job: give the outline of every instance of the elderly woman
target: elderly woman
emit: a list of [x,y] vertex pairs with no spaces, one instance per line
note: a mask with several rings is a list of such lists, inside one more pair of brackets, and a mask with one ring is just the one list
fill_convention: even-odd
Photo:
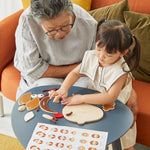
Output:
[[[72,4],[70,0],[31,0],[31,5],[28,9],[24,11],[20,18],[18,26],[16,32],[16,52],[14,60],[15,67],[21,72],[21,78],[20,85],[17,92],[17,97],[21,95],[25,91],[35,86],[61,84],[64,79],[68,73],[80,63],[84,54],[86,50],[94,48],[97,23],[85,10],[78,6]],[[83,78],[75,85],[86,87],[88,82],[87,78]]]
[[[21,78],[19,88],[18,88],[16,97],[18,98],[22,93],[31,88],[37,86],[44,85],[48,85],[61,84],[68,73],[78,65],[81,61],[86,50],[94,49],[95,42],[96,36],[97,22],[85,10],[80,7],[76,5],[72,4],[70,0],[31,0],[31,6],[23,12],[19,20],[19,23],[16,32],[16,51],[14,60],[14,64],[17,69],[21,72]],[[131,108],[136,119],[137,108],[136,95],[134,91],[133,91],[127,105]],[[87,78],[81,78],[74,84],[77,86],[87,87],[88,82]]]

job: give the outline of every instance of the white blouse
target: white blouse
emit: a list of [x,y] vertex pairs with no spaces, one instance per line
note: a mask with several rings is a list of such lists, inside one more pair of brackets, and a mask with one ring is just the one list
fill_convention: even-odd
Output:
[[[80,70],[80,74],[83,74],[89,77],[90,78],[89,87],[91,89],[96,90],[103,93],[103,92],[107,92],[111,87],[122,75],[126,74],[126,72],[122,69],[124,68],[125,70],[129,70],[129,68],[127,64],[125,63],[122,65],[123,62],[125,62],[124,58],[122,58],[112,65],[107,67],[100,67],[99,65],[97,56],[95,54],[95,50],[91,50],[93,51],[86,51],[83,59],[82,62]],[[129,73],[127,78],[126,83],[124,87],[121,91],[118,97],[118,99],[124,103],[126,103],[128,100],[129,99],[132,88],[132,83],[131,76]]]
[[94,48],[95,44],[96,33],[97,23],[96,21],[90,14],[80,7],[76,5],[73,5],[73,11],[76,17],[73,27],[71,31],[65,39],[59,40],[51,39],[46,36],[40,24],[35,21],[32,15],[30,7],[24,11],[19,20],[19,23],[15,34],[16,38],[16,51],[14,59],[14,64],[17,69],[21,72],[21,76],[23,80],[25,80],[24,84],[32,84],[40,78],[44,73],[47,69],[49,65],[57,65],[55,66],[68,65],[73,64],[81,62],[84,55],[84,52],[88,49]]

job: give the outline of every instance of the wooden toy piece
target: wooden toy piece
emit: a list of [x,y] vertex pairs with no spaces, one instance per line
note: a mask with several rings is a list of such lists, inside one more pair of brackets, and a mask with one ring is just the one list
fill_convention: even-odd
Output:
[[25,105],[22,105],[18,107],[19,112],[20,111],[24,111],[26,107]]
[[56,120],[51,120],[53,119],[50,120],[51,122],[56,124]]
[[40,105],[41,109],[47,112],[52,113],[58,113],[54,111],[49,108],[48,105],[47,105],[49,100],[50,100],[49,96],[44,97],[40,102]]
[[33,99],[39,96],[36,94],[32,94],[31,97]]
[[39,103],[39,98],[37,97],[35,98],[34,99],[27,102],[26,106],[28,111],[32,110],[38,107]]
[[41,93],[39,97],[39,93],[38,96],[38,97],[40,100],[49,95],[47,94],[49,93],[44,93],[46,94],[41,97]]
[[31,110],[30,112],[26,113],[24,117],[24,119],[26,122],[32,119],[32,117],[33,119],[35,115],[34,114]]
[[53,115],[57,118],[63,118],[63,114],[59,113],[56,113]]
[[115,102],[112,103],[107,105],[103,105],[103,110],[106,111],[112,110],[115,109]]
[[54,119],[55,118],[47,114],[46,114],[41,115],[45,118],[50,120],[51,122],[56,124],[56,121],[58,120]]
[[43,94],[39,94],[36,96],[40,99],[45,95]]
[[45,114],[41,115],[45,118],[50,120],[54,118],[53,117],[47,114]]
[[36,109],[37,113],[39,110],[39,106],[37,106]]
[[51,89],[46,89],[42,90],[42,92],[46,92],[54,90],[55,91],[59,89],[57,88],[53,88]]
[[23,95],[19,98],[18,103],[20,105],[26,104],[27,102],[31,100],[31,93],[27,93]]
[[[88,122],[92,122],[100,120],[103,116],[104,114],[102,110],[100,108],[93,105],[87,104],[82,104],[78,105],[66,106],[64,107],[62,113],[63,111],[64,118],[70,121],[74,122],[78,124],[84,124]],[[71,115],[66,115],[69,114]]]
[[54,115],[53,118],[56,122],[57,120],[57,119]]
[[66,114],[66,116],[70,116],[73,112],[70,112]]

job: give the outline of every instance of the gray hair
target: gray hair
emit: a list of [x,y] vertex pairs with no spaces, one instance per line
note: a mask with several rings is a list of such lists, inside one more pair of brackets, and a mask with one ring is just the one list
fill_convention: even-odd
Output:
[[33,16],[38,23],[41,23],[42,20],[48,20],[53,18],[60,14],[61,12],[65,12],[65,11],[69,14],[67,15],[72,15],[73,10],[73,6],[71,1],[69,0],[31,0],[31,11]]

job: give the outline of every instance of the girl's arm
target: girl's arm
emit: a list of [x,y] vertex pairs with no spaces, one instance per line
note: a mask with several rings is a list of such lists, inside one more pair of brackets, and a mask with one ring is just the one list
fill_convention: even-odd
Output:
[[58,101],[59,99],[59,98],[63,97],[67,97],[69,88],[82,76],[84,75],[79,74],[80,66],[80,64],[68,74],[61,86],[59,90],[55,91],[51,91],[50,94],[50,98],[56,97],[54,98],[54,102]]
[[84,103],[99,104],[109,104],[114,102],[117,98],[122,88],[124,87],[127,76],[127,74],[126,74],[122,76],[112,85],[112,86],[109,90],[108,92],[96,94],[79,95],[73,95],[72,97],[66,98],[63,99],[62,104],[72,105]]
[[68,74],[61,86],[61,89],[66,89],[68,91],[71,86],[82,76],[84,75],[79,74],[79,72],[81,64],[80,64]]

